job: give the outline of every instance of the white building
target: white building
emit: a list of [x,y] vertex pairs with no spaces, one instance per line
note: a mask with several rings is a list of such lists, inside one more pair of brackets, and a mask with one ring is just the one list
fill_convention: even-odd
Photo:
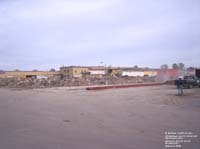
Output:
[[144,76],[144,72],[142,71],[122,71],[122,76],[126,76],[135,77],[143,77]]
[[103,77],[101,76],[106,75],[106,68],[104,67],[90,67],[88,71],[89,72],[91,76],[96,77]]
[[92,69],[94,70],[89,70],[90,74],[93,75],[105,75],[105,73],[106,75],[105,70],[98,70]]

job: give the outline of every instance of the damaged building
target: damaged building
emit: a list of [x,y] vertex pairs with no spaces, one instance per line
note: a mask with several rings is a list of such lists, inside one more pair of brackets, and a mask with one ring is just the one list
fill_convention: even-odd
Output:
[[62,66],[64,67],[60,67],[60,75],[63,77],[71,78],[76,77],[83,77],[81,76],[85,73],[88,73],[89,71],[88,67],[78,66],[66,66],[68,67]]
[[34,79],[47,78],[52,77],[60,75],[60,73],[58,72],[41,71],[4,71],[4,72],[0,74],[0,78],[36,78]]

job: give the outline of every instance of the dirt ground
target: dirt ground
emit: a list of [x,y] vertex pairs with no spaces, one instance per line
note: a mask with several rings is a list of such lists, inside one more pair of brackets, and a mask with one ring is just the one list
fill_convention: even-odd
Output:
[[[0,89],[0,148],[3,149],[161,149],[165,148],[164,139],[165,132],[179,131],[192,132],[200,136],[200,88],[188,89],[184,90],[184,96],[178,96],[175,86],[157,86],[155,87],[147,87],[120,89],[115,89],[96,91],[87,91],[82,88],[69,88],[65,87],[59,88],[23,90]],[[184,149],[200,149],[200,139],[197,140],[193,139],[191,143],[182,144]]]

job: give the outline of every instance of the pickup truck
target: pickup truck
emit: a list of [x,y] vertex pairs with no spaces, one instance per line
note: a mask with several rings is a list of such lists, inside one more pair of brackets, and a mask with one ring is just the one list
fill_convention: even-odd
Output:
[[[200,87],[200,79],[195,76],[184,76],[183,79],[183,87],[186,88],[190,88],[190,89],[194,87]],[[177,80],[176,79],[175,84],[177,84]]]

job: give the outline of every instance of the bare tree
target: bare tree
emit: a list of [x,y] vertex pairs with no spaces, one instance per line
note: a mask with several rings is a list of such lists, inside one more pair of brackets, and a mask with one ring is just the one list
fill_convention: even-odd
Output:
[[173,65],[172,63],[172,68],[175,69],[179,69],[179,68],[178,64],[174,63]]
[[159,67],[162,69],[168,69],[168,65],[166,64],[164,64]]
[[185,65],[183,63],[179,63],[179,68],[180,70],[184,70],[185,69]]
[[50,72],[55,72],[56,71],[53,67],[52,69],[51,67]]
[[173,70],[174,69],[184,70],[185,69],[185,65],[182,63],[174,63],[172,66]]

